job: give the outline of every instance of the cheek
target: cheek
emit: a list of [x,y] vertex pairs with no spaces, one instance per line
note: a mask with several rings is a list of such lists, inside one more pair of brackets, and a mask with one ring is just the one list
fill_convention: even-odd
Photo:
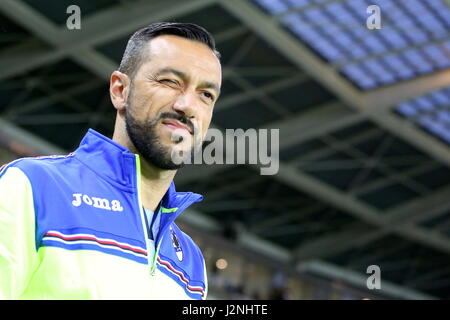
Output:
[[144,91],[146,93],[136,94],[133,98],[132,102],[134,112],[139,115],[144,119],[148,121],[155,120],[167,105],[170,105],[171,101],[171,96],[166,92],[162,92],[165,91],[160,89],[158,90],[151,89]]
[[210,112],[206,112],[204,113],[200,123],[200,130],[202,137],[203,140],[205,137],[211,122],[212,116],[212,111]]

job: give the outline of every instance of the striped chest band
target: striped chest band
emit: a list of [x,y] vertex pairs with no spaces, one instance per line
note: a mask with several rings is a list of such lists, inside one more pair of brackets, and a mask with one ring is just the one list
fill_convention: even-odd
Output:
[[186,290],[193,294],[199,294],[203,297],[205,294],[204,289],[200,286],[193,286],[189,284],[189,280],[185,277],[183,273],[175,268],[173,266],[170,262],[163,260],[159,257],[157,259],[158,264],[162,267],[169,271],[171,274],[175,276],[179,283],[180,282],[185,286]]
[[91,234],[85,234],[81,233],[68,235],[57,231],[47,231],[41,241],[43,245],[52,245],[56,243],[65,248],[70,250],[83,249],[92,249],[100,251],[104,251],[101,249],[111,250],[122,256],[124,254],[146,259],[147,255],[147,251],[144,248],[117,241],[116,240],[97,237]]
[[[137,246],[111,239],[100,237],[90,234],[81,233],[71,234],[67,234],[57,231],[47,231],[42,238],[41,246],[47,246],[58,247],[69,250],[79,250],[81,249],[94,250],[123,257],[145,264],[147,264],[147,252],[145,248]],[[189,294],[199,295],[204,298],[205,292],[203,287],[191,285],[187,277],[170,262],[157,257],[157,263],[166,274],[168,274],[186,290]]]

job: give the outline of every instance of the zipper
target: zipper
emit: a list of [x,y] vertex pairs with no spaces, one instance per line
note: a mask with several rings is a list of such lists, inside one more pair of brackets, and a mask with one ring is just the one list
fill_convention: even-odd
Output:
[[150,268],[150,276],[154,276],[156,268],[156,264],[162,239],[159,240],[157,245],[156,250],[150,250],[154,252],[153,257],[150,257],[150,252],[149,247],[152,246],[145,218],[145,214],[141,199],[141,173],[140,160],[139,155],[135,155],[136,161],[137,190],[138,206],[139,206],[141,222],[145,237],[146,248],[147,254],[147,263]]
[[[169,222],[162,230],[160,230],[155,238],[156,248],[155,250],[150,250],[155,253],[150,257],[149,247],[153,246],[150,239],[148,230],[145,218],[145,214],[141,199],[141,173],[140,160],[139,155],[135,155],[136,160],[137,188],[138,205],[139,207],[142,227],[145,235],[147,256],[147,262],[150,267],[150,273],[152,276],[155,274],[156,266],[160,248],[165,232],[169,226]],[[197,199],[191,202],[190,200],[192,196],[199,196],[194,194],[189,195],[191,196],[186,197],[184,201],[178,204],[177,208],[163,208],[162,206],[158,206],[158,211],[156,214],[160,215],[161,222],[163,218],[162,215],[165,214],[169,214],[175,212],[180,212],[182,211],[193,202],[196,202],[202,199]],[[173,216],[173,221],[175,218]]]
[[150,274],[153,276],[154,276],[156,268],[157,259],[161,243],[162,243],[162,238],[161,236],[161,240],[158,242],[153,259],[150,270]]

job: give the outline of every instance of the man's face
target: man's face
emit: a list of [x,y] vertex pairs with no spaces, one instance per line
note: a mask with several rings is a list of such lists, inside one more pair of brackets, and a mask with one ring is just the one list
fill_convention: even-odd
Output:
[[202,141],[210,124],[214,105],[218,97],[221,84],[221,64],[210,48],[202,43],[171,35],[163,35],[151,40],[146,48],[145,59],[133,78],[127,102],[126,115],[126,126],[128,135],[139,153],[148,161],[162,169],[173,170],[183,166],[173,161],[173,154],[190,154]]

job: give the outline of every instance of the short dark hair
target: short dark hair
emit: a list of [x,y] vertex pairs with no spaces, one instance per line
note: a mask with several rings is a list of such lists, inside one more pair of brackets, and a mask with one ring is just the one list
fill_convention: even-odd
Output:
[[154,38],[163,35],[173,35],[200,42],[208,46],[220,60],[220,54],[215,47],[215,41],[212,35],[207,30],[200,26],[192,23],[162,22],[157,23],[153,23],[137,31],[130,37],[125,50],[119,67],[119,71],[125,73],[131,78],[133,78],[141,64],[145,56],[143,50],[148,42]]

